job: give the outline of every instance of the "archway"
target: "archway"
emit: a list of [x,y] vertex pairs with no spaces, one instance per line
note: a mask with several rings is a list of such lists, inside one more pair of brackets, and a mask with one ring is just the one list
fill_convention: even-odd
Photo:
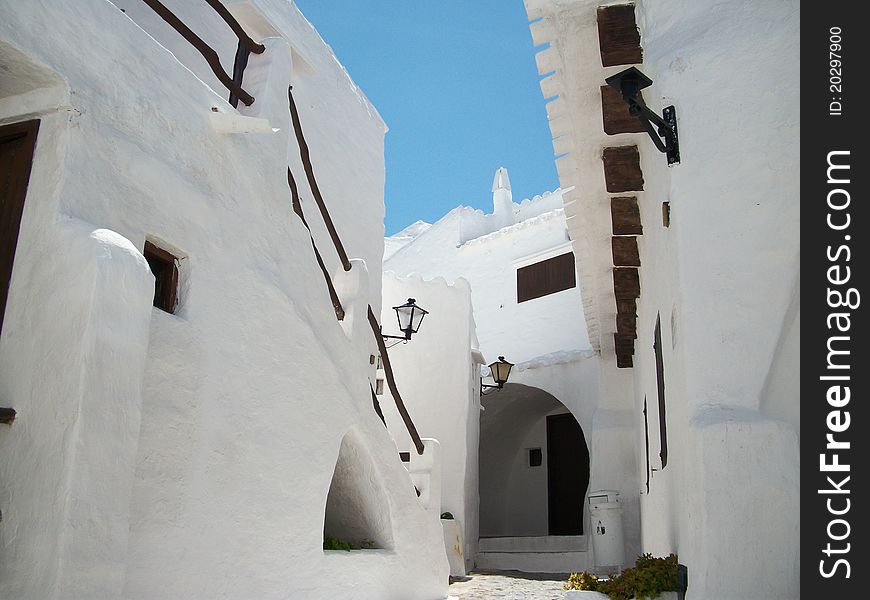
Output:
[[356,548],[393,549],[393,539],[388,497],[374,468],[374,464],[360,434],[350,429],[342,440],[327,498],[324,519],[324,545],[330,540]]
[[518,384],[507,384],[502,391],[483,396],[480,428],[480,538],[501,537],[523,537],[557,535],[582,535],[584,502],[589,480],[589,453],[580,424],[558,399],[539,388]]

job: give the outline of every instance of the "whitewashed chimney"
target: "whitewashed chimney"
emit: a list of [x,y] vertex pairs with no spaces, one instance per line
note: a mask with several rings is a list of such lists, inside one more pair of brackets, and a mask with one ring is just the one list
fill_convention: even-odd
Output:
[[500,228],[515,224],[516,220],[513,208],[512,195],[507,169],[501,166],[496,172],[492,188],[493,196],[493,214],[497,227]]

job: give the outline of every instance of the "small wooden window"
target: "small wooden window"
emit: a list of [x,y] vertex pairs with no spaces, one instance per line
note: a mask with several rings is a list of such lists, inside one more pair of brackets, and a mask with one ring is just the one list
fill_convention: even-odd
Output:
[[576,281],[574,257],[573,253],[569,252],[519,269],[517,269],[517,302],[519,303],[575,287]]
[[662,470],[667,465],[668,455],[666,417],[664,372],[661,332],[660,316],[657,316],[654,337],[654,344],[656,368],[660,439],[660,455]]
[[542,448],[529,448],[528,451],[528,455],[529,467],[538,467],[542,466]]
[[155,290],[153,302],[154,306],[173,315],[177,304],[178,274],[177,257],[150,242],[145,241],[144,255],[155,277]]

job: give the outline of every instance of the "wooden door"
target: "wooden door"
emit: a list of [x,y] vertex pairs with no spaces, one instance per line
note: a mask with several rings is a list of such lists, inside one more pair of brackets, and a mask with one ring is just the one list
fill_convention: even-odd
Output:
[[571,413],[547,416],[547,462],[548,484],[548,513],[549,535],[583,535],[583,505],[588,485],[589,473],[589,454],[581,427]]
[[31,169],[39,121],[33,120],[0,127],[0,332],[2,328],[21,220]]

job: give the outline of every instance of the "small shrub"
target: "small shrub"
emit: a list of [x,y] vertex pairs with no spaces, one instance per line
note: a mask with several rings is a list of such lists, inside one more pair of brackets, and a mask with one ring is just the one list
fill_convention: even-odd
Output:
[[349,543],[330,536],[324,536],[323,547],[324,550],[342,550],[349,551],[353,549],[353,545]]
[[569,577],[568,582],[563,585],[563,589],[567,591],[571,590],[594,591],[598,591],[598,577],[589,573],[585,571],[579,573],[571,573]]
[[323,544],[323,550],[342,550],[347,551],[363,549],[375,549],[375,542],[367,539],[359,542],[348,542],[326,535],[325,534]]
[[620,574],[612,574],[606,579],[599,579],[587,572],[571,574],[567,583],[562,587],[566,590],[582,590],[597,591],[608,595],[611,600],[623,600],[647,598],[652,599],[658,598],[662,592],[678,590],[678,557],[673,553],[666,557],[660,558],[645,554],[638,557],[634,567],[625,568]]
[[443,512],[440,517],[442,519],[452,520],[455,518],[454,517],[451,512]]

